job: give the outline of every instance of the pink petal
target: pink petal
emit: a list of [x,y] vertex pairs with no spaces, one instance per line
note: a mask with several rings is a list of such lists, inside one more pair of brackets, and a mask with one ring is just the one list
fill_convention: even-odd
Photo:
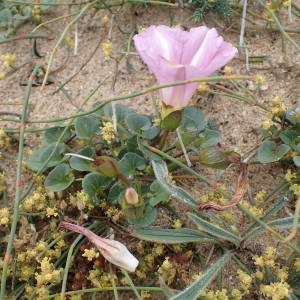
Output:
[[218,69],[223,66],[232,59],[237,52],[237,49],[230,44],[225,42],[222,37],[218,35],[217,31],[214,28],[207,31],[205,38],[204,38],[200,47],[197,52],[193,56],[190,65],[197,67],[201,69],[205,77],[210,75]]
[[145,30],[138,34],[134,36],[134,40],[135,46],[139,54],[143,60],[148,66],[151,71],[155,74],[159,71],[159,66],[158,59],[163,58],[169,61],[179,62],[181,56],[182,48],[182,42],[183,38],[182,33],[183,31],[179,28],[171,28],[161,25],[163,26],[151,26]]
[[195,54],[199,49],[206,35],[209,30],[210,29],[205,26],[201,26],[199,27],[193,28],[188,32],[187,33],[186,37],[186,41],[184,42],[181,61],[182,64],[190,64]]
[[[237,49],[230,44],[225,42],[222,37],[218,35],[216,29],[209,29],[204,26],[193,28],[188,32],[178,28],[170,28],[166,26],[152,26],[134,37],[135,45],[138,52],[144,61],[156,77],[159,84],[167,84],[180,81],[206,77],[210,75],[231,60],[237,52]],[[194,92],[198,85],[198,82],[184,85],[165,88],[161,90],[162,101],[167,105],[181,108],[187,105]]]

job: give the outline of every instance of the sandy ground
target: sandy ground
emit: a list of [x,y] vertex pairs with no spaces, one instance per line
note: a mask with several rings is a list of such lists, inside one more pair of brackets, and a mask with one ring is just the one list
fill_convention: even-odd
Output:
[[[51,70],[56,70],[51,75],[57,82],[64,82],[84,64],[94,51],[96,52],[78,75],[65,85],[66,90],[71,96],[71,102],[60,92],[54,93],[57,88],[54,84],[43,87],[33,87],[30,99],[30,121],[70,116],[77,110],[74,104],[80,104],[87,95],[101,82],[100,87],[84,108],[90,108],[92,104],[116,95],[126,95],[150,86],[155,83],[147,68],[135,54],[122,59],[116,72],[115,61],[104,56],[98,44],[110,37],[113,44],[113,52],[117,54],[127,49],[129,34],[136,28],[157,24],[175,25],[180,24],[189,28],[204,24],[210,27],[216,27],[225,40],[237,45],[239,41],[240,19],[237,15],[229,22],[220,21],[214,14],[209,14],[203,23],[193,23],[191,9],[153,7],[141,5],[126,5],[122,8],[114,9],[114,21],[106,26],[100,24],[105,13],[100,11],[95,14],[90,12],[79,21],[76,30],[73,26],[69,32],[69,38],[74,39],[75,29],[78,35],[77,55],[74,55],[74,46],[64,45],[57,50]],[[291,105],[296,103],[299,94],[300,56],[292,45],[285,41],[286,55],[281,51],[281,38],[278,32],[267,33],[262,20],[251,18],[252,22],[246,22],[246,32],[244,38],[250,56],[267,56],[268,61],[263,63],[250,63],[250,70],[247,71],[243,52],[229,64],[235,74],[263,75],[267,80],[257,98],[258,104],[267,105],[277,95],[281,96],[285,103]],[[237,151],[243,154],[252,149],[261,139],[258,129],[265,116],[264,111],[259,107],[221,96],[210,97],[195,94],[194,101],[204,111],[206,118],[215,120],[223,137],[222,145],[224,149]],[[25,87],[20,84],[25,82],[34,64],[41,64],[45,69],[57,39],[51,41],[38,39],[37,46],[38,52],[44,57],[38,58],[32,53],[32,44],[28,41],[18,41],[0,46],[1,53],[12,52],[17,55],[17,65],[29,62],[12,76],[0,83],[0,110],[20,113]],[[249,197],[262,189],[268,190],[281,180],[283,172],[278,167],[261,165],[249,169]],[[150,113],[154,111],[153,102],[159,98],[158,92],[121,101],[139,112]],[[224,173],[212,171],[197,165],[198,170],[207,175],[214,176],[227,186],[233,192],[238,169],[230,169]],[[12,148],[8,154],[0,158],[0,164],[9,177],[9,191],[12,196],[16,153]],[[38,33],[57,37],[70,19],[51,25],[51,33],[48,28],[41,28]],[[26,135],[26,154],[29,149],[35,149],[40,143],[40,133]],[[299,29],[299,19],[290,24],[285,13],[281,19],[286,28]],[[188,188],[192,191],[202,194],[203,184],[187,182]],[[68,12],[52,8],[44,18],[49,19]],[[0,125],[9,128],[18,128],[16,123],[0,120]],[[18,34],[27,33],[33,25],[26,25],[19,30]],[[45,124],[29,124],[27,128],[44,128]],[[255,90],[255,83],[249,81],[243,83]],[[291,34],[296,42],[300,43],[299,35]],[[129,50],[135,52],[132,45]],[[115,79],[115,87],[111,87]]]

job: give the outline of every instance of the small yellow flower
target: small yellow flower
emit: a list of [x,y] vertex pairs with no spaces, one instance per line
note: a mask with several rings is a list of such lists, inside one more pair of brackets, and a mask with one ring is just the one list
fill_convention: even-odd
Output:
[[9,137],[4,130],[3,127],[0,127],[0,149],[5,149],[9,147],[10,143],[10,139]]
[[102,50],[104,54],[106,57],[110,57],[112,53],[112,42],[109,40],[107,40],[103,42],[102,45]]
[[286,173],[284,178],[285,178],[286,181],[291,182],[292,180],[297,178],[297,174],[293,172],[289,169],[288,169]]
[[113,123],[109,122],[104,122],[102,127],[102,131],[101,133],[103,140],[109,144],[110,144],[115,140],[116,136],[114,129]]
[[152,251],[153,255],[156,257],[161,255],[165,252],[164,251],[165,246],[161,244],[160,244],[156,246],[155,246]]
[[2,80],[6,78],[6,73],[4,72],[0,72],[0,80]]
[[287,280],[288,278],[288,267],[284,266],[281,268],[276,268],[275,271],[277,279],[282,282]]
[[54,266],[51,262],[50,264],[50,259],[49,257],[45,257],[41,260],[40,265],[41,273],[35,273],[35,278],[37,282],[37,286],[40,287],[46,284],[52,283],[57,281],[59,280],[61,275],[62,269],[57,270],[53,268],[55,267]]
[[263,272],[258,270],[255,272],[255,277],[261,281],[263,280],[264,276]]
[[267,119],[268,120],[264,120],[262,123],[262,125],[261,125],[264,130],[269,130],[273,124],[273,122],[271,120]]
[[47,209],[46,207],[46,216],[49,218],[53,216],[53,217],[57,217],[58,215],[57,210],[56,208],[52,208],[48,207]]
[[272,298],[272,300],[278,300],[285,299],[289,294],[289,287],[288,283],[284,282],[274,282],[276,283],[272,283],[269,285],[261,285],[260,287],[260,291],[262,295]]
[[247,209],[254,215],[259,218],[261,218],[262,217],[264,213],[263,208],[259,208],[255,206],[250,205],[249,203],[245,201],[241,201],[242,205]]
[[169,260],[169,257],[166,257],[161,267],[162,268],[167,271],[171,269],[172,268],[172,264]]
[[300,272],[300,258],[296,258],[295,261],[294,266],[295,266],[297,271]]
[[256,76],[256,83],[261,86],[262,85],[264,84],[266,80],[265,76],[261,75],[257,75],[259,76]]
[[206,82],[203,82],[199,84],[197,90],[200,94],[201,94],[205,93],[208,89],[208,86]]
[[290,189],[296,196],[300,196],[300,185],[298,184],[294,184],[292,185],[291,185]]
[[42,241],[38,242],[38,243],[35,248],[37,252],[42,252],[46,249],[48,244],[46,243],[47,242]]
[[16,55],[15,54],[7,53],[6,54],[2,54],[0,57],[0,60],[4,62],[2,63],[7,67],[11,66],[15,63],[16,59]]
[[154,256],[151,252],[151,254],[147,254],[144,259],[148,267],[153,267],[154,265]]
[[282,6],[285,8],[287,8],[291,5],[292,1],[290,0],[286,0],[282,1]]
[[238,275],[240,280],[243,284],[250,285],[252,283],[252,279],[250,275],[249,275],[243,271],[239,269],[237,272]]
[[168,284],[171,284],[174,280],[176,273],[176,269],[173,264],[169,261],[169,257],[166,257],[160,268],[159,267],[158,272]]
[[139,254],[144,254],[145,252],[145,245],[144,241],[140,240],[136,245],[136,249]]
[[271,114],[274,115],[279,115],[283,114],[286,110],[286,106],[282,101],[280,96],[277,96],[272,100],[271,105]]
[[99,252],[95,250],[97,249],[93,248],[90,248],[92,249],[85,249],[83,254],[82,255],[82,256],[87,258],[89,262],[90,261],[94,260],[94,259],[99,257]]
[[227,66],[225,66],[223,70],[225,74],[225,75],[229,76],[227,75],[232,75],[233,72],[231,67]]
[[149,291],[143,290],[142,289],[141,294],[142,299],[146,299],[151,298],[151,293],[150,295]]
[[138,270],[136,272],[136,276],[140,279],[145,279],[147,276],[145,272]]
[[0,225],[5,225],[5,226],[9,224],[10,220],[10,216],[9,209],[7,208],[4,208],[0,209]]
[[110,19],[109,18],[106,14],[105,16],[103,16],[101,20],[101,24],[105,27],[108,25]]
[[35,19],[33,20],[40,21],[41,17],[40,5],[34,5],[32,11],[32,17]]
[[182,223],[180,219],[176,219],[172,227],[176,229],[178,229],[182,227]]
[[232,289],[231,293],[231,297],[236,300],[242,300],[243,297],[242,296],[241,290],[240,292],[238,289]]
[[265,190],[262,190],[258,192],[255,196],[255,200],[256,200],[260,202],[264,200],[267,193]]

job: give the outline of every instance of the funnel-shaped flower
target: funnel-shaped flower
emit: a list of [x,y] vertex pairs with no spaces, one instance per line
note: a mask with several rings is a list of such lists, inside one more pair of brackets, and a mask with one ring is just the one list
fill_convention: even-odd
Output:
[[[180,28],[171,28],[162,25],[160,26],[151,26],[140,33],[134,36],[135,47],[143,60],[156,77],[159,84],[167,84],[180,81],[206,77],[210,75],[231,60],[237,52],[237,49],[230,44],[224,41],[214,28],[210,29],[204,26],[193,28],[189,31],[184,31]],[[161,89],[161,94],[162,100],[166,105],[178,108],[182,108],[187,105],[199,83],[191,83],[185,85],[170,87]]]
[[139,262],[129,251],[123,244],[117,241],[108,239],[102,238],[98,236],[88,229],[84,227],[70,223],[66,222],[61,222],[60,227],[62,229],[70,230],[81,234],[85,236],[89,239],[91,243],[93,243],[103,256],[110,262],[129,271],[134,272]]

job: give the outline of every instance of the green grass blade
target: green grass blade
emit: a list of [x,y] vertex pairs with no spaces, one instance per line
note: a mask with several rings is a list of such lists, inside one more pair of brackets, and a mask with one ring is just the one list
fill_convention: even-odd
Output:
[[[268,219],[272,216],[276,214],[280,209],[282,209],[287,201],[287,199],[284,195],[283,197],[279,198],[271,207],[266,210],[265,215],[260,219],[264,221],[265,221]],[[258,224],[254,223],[244,232],[244,235],[246,235],[255,228],[257,227],[256,225]]]
[[195,281],[188,287],[179,293],[168,299],[171,300],[192,300],[197,299],[197,298],[200,294],[209,284],[217,275],[224,266],[231,258],[231,253],[227,252],[219,259],[212,265],[206,271],[200,278]]
[[197,203],[193,197],[191,195],[181,188],[171,183],[168,178],[169,173],[168,171],[167,164],[162,160],[152,160],[152,165],[154,173],[156,178],[159,182],[171,196],[176,198],[181,201],[193,208],[197,208]]
[[199,231],[186,228],[176,229],[166,229],[156,226],[152,226],[150,227],[140,228],[136,229],[133,235],[139,238],[144,240],[163,243],[174,244],[180,243],[199,242],[215,242],[215,240],[207,235],[200,232]]
[[[281,229],[292,228],[294,220],[294,217],[285,217],[287,218],[282,218],[274,220],[268,223],[265,223],[269,226],[273,228]],[[258,234],[262,233],[265,231],[265,227],[261,226],[259,226],[250,231],[245,237],[244,240],[246,240],[253,237]],[[300,227],[300,223],[298,223],[298,227]]]
[[189,219],[202,229],[208,233],[218,238],[225,240],[227,240],[233,243],[237,246],[239,245],[241,241],[239,237],[232,233],[228,231],[218,227],[194,214],[190,213],[188,213],[188,215]]

